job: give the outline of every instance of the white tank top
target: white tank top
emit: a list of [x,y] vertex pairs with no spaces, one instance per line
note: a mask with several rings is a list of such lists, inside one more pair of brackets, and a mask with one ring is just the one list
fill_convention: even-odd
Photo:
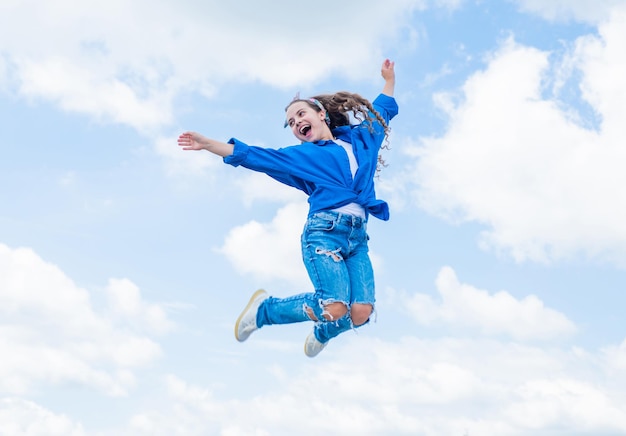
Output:
[[[344,141],[338,139],[334,139],[333,142],[342,147],[346,152],[349,161],[352,177],[354,177],[358,168],[358,164],[352,149],[352,145]],[[364,208],[359,204],[353,202],[332,210],[343,214],[347,214],[363,218],[367,217],[366,216]]]

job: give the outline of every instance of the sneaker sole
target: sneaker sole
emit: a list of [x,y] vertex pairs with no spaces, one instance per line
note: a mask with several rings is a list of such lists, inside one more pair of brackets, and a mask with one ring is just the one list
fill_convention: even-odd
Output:
[[315,357],[321,353],[321,351],[323,351],[327,344],[322,346],[315,354],[309,354],[307,351],[307,345],[308,341],[305,341],[304,348],[304,354],[308,357],[312,358]]
[[266,291],[262,289],[259,289],[252,295],[248,303],[241,313],[237,319],[235,324],[234,331],[235,337],[237,341],[242,342],[246,339],[242,340],[241,340],[238,335],[239,325],[244,315],[259,296],[266,293]]

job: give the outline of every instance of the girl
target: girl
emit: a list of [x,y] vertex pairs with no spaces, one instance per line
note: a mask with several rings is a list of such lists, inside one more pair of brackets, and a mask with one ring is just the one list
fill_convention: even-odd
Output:
[[[195,132],[185,132],[178,137],[178,144],[184,150],[206,150],[222,157],[225,163],[265,173],[278,181],[301,190],[308,194],[309,212],[301,238],[303,260],[315,291],[284,298],[270,297],[263,289],[254,293],[235,324],[235,336],[238,341],[245,341],[251,333],[265,325],[314,321],[314,328],[305,341],[305,354],[313,358],[326,346],[329,340],[343,332],[367,324],[375,304],[373,269],[369,258],[366,225],[370,215],[383,220],[389,220],[388,204],[376,198],[374,187],[374,176],[383,163],[378,154],[388,135],[388,123],[399,111],[393,95],[395,83],[394,63],[385,59],[381,68],[384,85],[382,92],[372,103],[356,94],[343,92],[306,99],[295,99],[287,106],[285,127],[289,126],[301,144],[279,149],[269,149],[251,146],[233,138],[226,143],[207,138]],[[349,112],[361,123],[351,126]]]

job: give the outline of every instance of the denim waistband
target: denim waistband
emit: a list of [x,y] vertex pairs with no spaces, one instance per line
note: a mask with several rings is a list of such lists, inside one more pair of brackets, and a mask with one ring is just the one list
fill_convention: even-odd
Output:
[[337,223],[342,224],[350,225],[355,228],[359,228],[365,225],[368,222],[365,218],[333,211],[321,211],[319,212],[315,212],[310,216],[331,220]]

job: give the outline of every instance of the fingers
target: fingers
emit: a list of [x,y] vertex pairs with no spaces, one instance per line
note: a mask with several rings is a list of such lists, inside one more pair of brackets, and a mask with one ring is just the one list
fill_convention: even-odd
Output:
[[191,137],[189,134],[184,133],[179,136],[177,140],[179,146],[180,145],[187,145],[191,143],[192,142]]
[[394,67],[395,63],[394,62],[389,60],[390,59],[385,59],[385,60],[382,65],[381,70],[381,74],[385,80],[387,80],[393,78],[395,74]]
[[186,132],[179,135],[177,142],[178,146],[182,148],[182,150],[193,150],[194,148],[193,143],[195,142],[191,133],[190,132]]

